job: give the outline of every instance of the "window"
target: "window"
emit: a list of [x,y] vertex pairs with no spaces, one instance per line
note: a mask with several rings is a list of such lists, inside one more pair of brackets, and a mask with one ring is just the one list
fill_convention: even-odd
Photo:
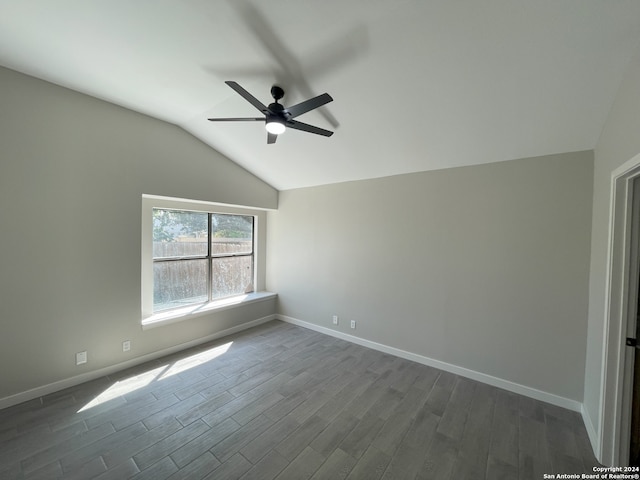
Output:
[[257,302],[272,301],[277,295],[266,290],[266,262],[267,210],[258,208],[144,194],[141,199],[141,328],[148,329],[210,315],[223,310],[241,308]]
[[152,250],[153,264],[153,313],[253,292],[254,288],[254,233],[255,217],[251,215],[242,215],[196,211],[177,210],[168,208],[152,208],[153,228],[153,246]]

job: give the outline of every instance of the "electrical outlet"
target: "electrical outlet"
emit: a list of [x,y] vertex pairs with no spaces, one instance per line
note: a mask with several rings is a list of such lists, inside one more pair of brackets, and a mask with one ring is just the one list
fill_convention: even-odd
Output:
[[339,321],[338,315],[333,315],[332,320],[334,325],[338,325]]
[[356,322],[355,320],[351,320],[350,325],[351,329],[356,329]]
[[84,351],[76,353],[76,365],[79,365],[87,363],[87,351]]
[[127,352],[130,351],[131,347],[131,342],[128,340],[122,342],[122,350],[123,352]]

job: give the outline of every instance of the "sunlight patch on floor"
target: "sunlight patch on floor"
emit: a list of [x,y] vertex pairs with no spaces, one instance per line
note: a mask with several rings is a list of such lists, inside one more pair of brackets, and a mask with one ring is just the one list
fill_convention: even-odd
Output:
[[227,352],[233,342],[229,342],[229,343],[198,353],[177,361],[170,365],[168,369],[158,377],[158,380],[162,380],[212,360]]
[[160,381],[210,361],[226,353],[231,346],[233,342],[228,343],[194,354],[169,364],[166,364],[135,376],[123,379],[116,382],[93,399],[81,408],[77,413],[85,411],[114,399],[145,387],[156,381]]

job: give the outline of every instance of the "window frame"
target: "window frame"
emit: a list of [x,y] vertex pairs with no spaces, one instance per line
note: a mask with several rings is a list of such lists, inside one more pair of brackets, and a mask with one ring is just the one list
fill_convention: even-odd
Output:
[[[180,305],[156,310],[154,305],[154,314],[180,308],[191,305],[199,305],[248,293],[255,291],[255,260],[254,256],[255,248],[255,231],[256,217],[253,215],[245,215],[226,213],[222,213],[215,211],[188,210],[159,207],[153,207],[152,212],[156,210],[172,211],[179,213],[199,213],[207,216],[207,226],[206,239],[207,247],[206,252],[202,254],[162,257],[157,257],[153,256],[153,264],[169,263],[176,262],[206,260],[207,264],[207,273],[206,288],[207,299],[203,301],[197,301],[184,305]],[[213,242],[213,215],[222,216],[251,217],[251,247],[249,252],[214,253],[212,246]],[[214,260],[224,258],[239,258],[242,257],[251,257],[251,291],[222,296],[214,298]]]
[[[211,313],[212,311],[229,308],[248,303],[275,297],[272,293],[264,291],[265,284],[266,218],[267,210],[219,203],[163,197],[143,194],[142,199],[142,230],[141,315],[143,328],[181,320]],[[154,264],[153,251],[153,212],[155,208],[182,211],[212,213],[224,215],[240,215],[253,217],[253,236],[252,240],[253,262],[253,293],[221,298],[210,299],[211,286],[207,285],[209,300],[204,303],[195,303],[187,306],[161,310],[154,313],[153,296],[153,268]],[[212,244],[208,233],[208,253]],[[207,225],[210,233],[211,225]],[[212,279],[210,274],[208,282]],[[211,268],[211,260],[208,267]]]

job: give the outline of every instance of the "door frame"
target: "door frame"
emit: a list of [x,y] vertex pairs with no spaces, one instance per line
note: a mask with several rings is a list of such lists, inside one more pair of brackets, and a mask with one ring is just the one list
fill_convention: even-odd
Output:
[[[600,459],[603,463],[614,466],[627,465],[629,457],[632,381],[634,350],[626,347],[625,340],[635,326],[635,319],[638,295],[638,273],[640,253],[640,246],[632,241],[640,231],[640,169],[640,153],[613,172],[612,179],[609,226],[609,236],[605,307],[605,323],[603,333],[603,361],[601,399]],[[634,203],[636,210],[636,221],[634,221]]]

